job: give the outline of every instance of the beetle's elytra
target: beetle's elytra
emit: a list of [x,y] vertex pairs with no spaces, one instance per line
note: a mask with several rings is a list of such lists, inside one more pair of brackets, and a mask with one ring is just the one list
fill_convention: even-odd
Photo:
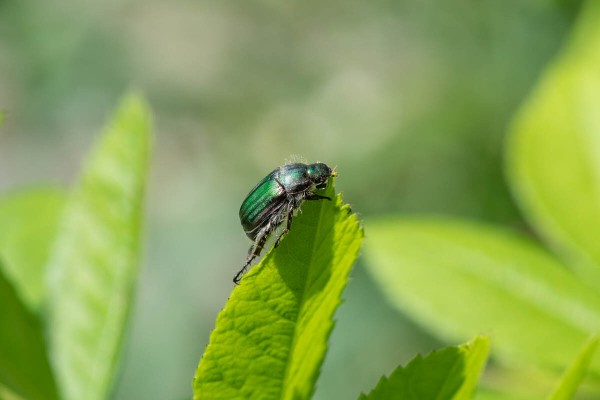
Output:
[[298,209],[304,200],[332,200],[328,197],[315,194],[315,190],[326,188],[327,183],[333,172],[331,168],[323,163],[306,164],[300,163],[293,163],[278,167],[261,180],[249,193],[244,200],[239,211],[240,222],[246,234],[254,242],[250,248],[244,265],[233,279],[234,284],[238,284],[242,276],[252,261],[258,256],[271,233],[286,219],[286,226],[277,239],[274,246],[278,246],[283,236],[289,231],[294,211]]

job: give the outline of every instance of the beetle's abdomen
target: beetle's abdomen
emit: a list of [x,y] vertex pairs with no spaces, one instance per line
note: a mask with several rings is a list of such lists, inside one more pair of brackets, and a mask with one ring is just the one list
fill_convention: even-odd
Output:
[[287,194],[294,194],[302,192],[308,189],[313,184],[308,175],[308,169],[306,164],[295,163],[293,164],[288,164],[281,167],[275,171],[276,177],[285,189]]
[[286,194],[284,189],[275,179],[278,168],[268,175],[253,188],[242,203],[239,213],[240,221],[245,232],[250,239],[254,240],[260,229],[273,214],[284,205],[286,198]]

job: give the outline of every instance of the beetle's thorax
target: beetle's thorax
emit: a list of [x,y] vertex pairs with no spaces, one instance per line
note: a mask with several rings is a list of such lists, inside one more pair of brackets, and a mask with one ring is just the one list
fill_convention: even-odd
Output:
[[295,163],[293,164],[288,164],[280,167],[276,175],[276,179],[282,186],[287,195],[303,192],[310,188],[313,183],[308,174],[306,164]]

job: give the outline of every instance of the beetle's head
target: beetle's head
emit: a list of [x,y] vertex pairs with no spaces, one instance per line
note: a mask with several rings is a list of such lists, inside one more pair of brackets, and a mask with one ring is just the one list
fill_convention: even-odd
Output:
[[309,164],[307,171],[311,181],[315,184],[317,189],[324,189],[327,184],[327,180],[331,177],[333,173],[330,167],[323,163],[315,163],[310,165]]

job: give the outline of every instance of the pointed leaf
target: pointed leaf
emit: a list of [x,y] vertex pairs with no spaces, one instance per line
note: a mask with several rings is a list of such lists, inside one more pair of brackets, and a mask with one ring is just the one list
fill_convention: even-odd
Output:
[[556,63],[545,75],[514,122],[508,148],[508,174],[517,198],[532,224],[583,273],[600,281],[600,247],[597,239],[600,235],[600,111],[600,26],[600,1],[588,1],[583,10],[570,44]]
[[451,347],[436,351],[424,357],[418,356],[405,367],[401,366],[395,369],[389,377],[382,377],[376,387],[367,395],[361,395],[360,400],[378,400],[397,399],[410,400],[433,399],[471,399],[482,371],[485,365],[489,351],[489,337],[479,336],[471,342],[461,346]]
[[[337,195],[332,201],[308,201],[303,204],[301,214],[294,218],[291,230],[278,248],[269,252],[242,280],[217,318],[216,329],[211,333],[210,342],[198,367],[194,381],[194,399],[255,398],[306,399],[311,397],[327,348],[327,341],[333,326],[333,315],[341,301],[341,294],[347,283],[349,272],[357,256],[362,238],[362,230],[356,217]],[[328,196],[333,197],[333,185],[329,184]]]
[[465,345],[459,346],[464,353],[464,380],[460,388],[454,397],[454,399],[471,399],[476,391],[477,385],[485,367],[490,350],[490,338],[486,336],[479,336]]
[[[577,352],[580,343],[592,333],[600,330],[600,294],[572,275],[566,268],[536,245],[516,235],[482,225],[443,219],[404,219],[371,220],[365,254],[369,270],[393,303],[435,334],[450,340],[459,340],[480,332],[490,332],[494,338],[493,352],[507,361],[526,361],[539,365],[562,367],[570,362],[569,355]],[[596,371],[600,371],[600,364],[595,363]]]
[[17,293],[12,285],[2,272],[3,268],[0,264],[0,398],[4,398],[2,394],[2,387],[8,392],[23,398],[33,400],[49,400],[58,399],[57,390],[49,363],[41,324],[20,300]]
[[114,119],[102,137],[66,207],[54,255],[49,268],[51,297],[49,314],[52,360],[63,396],[66,400],[107,398],[118,362],[123,335],[129,311],[139,256],[140,226],[143,206],[143,190],[146,179],[149,145],[149,110],[142,98],[130,94],[123,101]]
[[599,339],[598,337],[594,337],[586,342],[574,361],[569,367],[561,379],[555,390],[549,398],[549,400],[568,400],[573,398],[576,393],[579,386],[584,379],[592,359],[595,354]]
[[57,188],[34,188],[12,194],[0,199],[0,256],[4,261],[5,273],[13,283],[20,296],[31,310],[37,311],[46,295],[45,270],[51,246],[54,242],[58,222],[62,212],[66,197],[64,191]]

